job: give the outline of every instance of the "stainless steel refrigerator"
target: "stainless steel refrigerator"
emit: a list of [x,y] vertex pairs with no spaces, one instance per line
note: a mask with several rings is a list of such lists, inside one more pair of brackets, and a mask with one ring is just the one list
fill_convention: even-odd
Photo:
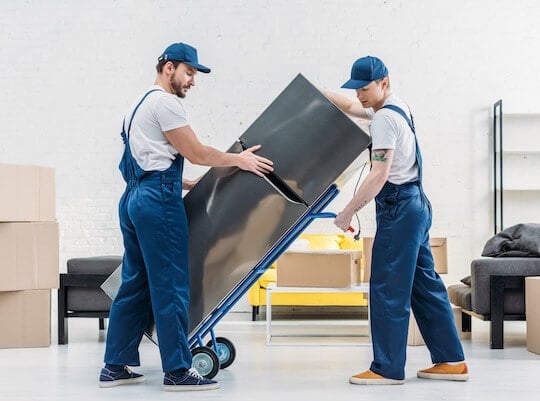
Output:
[[299,74],[255,121],[228,151],[239,152],[246,147],[261,144],[263,148],[257,153],[274,161],[274,173],[264,178],[233,168],[211,168],[184,198],[189,226],[189,245],[191,294],[190,317],[190,333],[196,332],[198,327],[229,297],[251,270],[277,246],[291,228],[308,214],[312,206],[348,167],[369,145],[370,137],[354,122],[335,106],[305,78]]

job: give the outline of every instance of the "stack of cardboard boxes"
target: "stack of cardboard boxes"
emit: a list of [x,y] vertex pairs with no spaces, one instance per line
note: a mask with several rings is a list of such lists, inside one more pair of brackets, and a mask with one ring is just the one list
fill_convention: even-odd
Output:
[[0,348],[41,347],[50,345],[51,288],[59,288],[59,232],[55,214],[55,178],[53,169],[41,167],[0,164],[0,319],[2,326],[0,333]]

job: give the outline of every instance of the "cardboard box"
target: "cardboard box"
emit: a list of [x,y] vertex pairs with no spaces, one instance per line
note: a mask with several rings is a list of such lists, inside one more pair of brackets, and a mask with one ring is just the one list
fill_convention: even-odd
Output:
[[440,274],[448,274],[447,247],[447,238],[434,238],[430,238],[430,244],[435,264],[435,271]]
[[50,298],[50,290],[32,290],[30,291],[0,292],[0,320],[2,323],[2,328],[0,331],[0,348],[49,347],[51,338],[50,333],[51,329],[50,318],[51,313]]
[[[409,321],[409,327],[408,332],[407,345],[417,346],[418,345],[425,345],[425,342],[421,334],[418,326],[413,314],[411,313]],[[461,308],[459,307],[452,306],[453,314],[456,327],[458,334],[461,340],[467,339],[471,339],[471,332],[462,332],[462,327]]]
[[55,182],[54,169],[50,168],[31,166],[20,166],[16,165],[0,164],[0,187],[2,190],[2,196],[0,196],[0,222],[22,222],[45,221],[55,221],[56,217],[55,208]]
[[374,237],[363,237],[362,240],[362,278],[361,282],[369,283],[371,267],[372,251]]
[[540,277],[525,277],[526,327],[526,336],[527,350],[540,355]]
[[284,253],[277,261],[277,286],[300,287],[341,288],[356,286],[360,284],[361,270],[360,263],[362,252],[357,250],[304,250],[302,251],[289,251]]
[[58,222],[37,222],[35,223],[0,223],[0,291],[10,291],[59,288],[59,237]]
[[[430,244],[435,264],[435,271],[440,274],[444,274],[448,273],[447,250],[447,238],[436,238],[430,238]],[[363,244],[364,275],[368,277],[362,280],[366,282],[369,281],[369,274],[371,266],[371,258],[374,237],[362,237]]]
[[409,322],[407,342],[407,345],[417,346],[418,345],[425,345],[425,342],[421,334],[413,313],[411,312]]

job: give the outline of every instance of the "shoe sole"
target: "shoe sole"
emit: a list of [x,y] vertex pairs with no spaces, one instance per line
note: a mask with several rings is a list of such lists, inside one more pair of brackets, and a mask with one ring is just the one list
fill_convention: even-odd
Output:
[[110,381],[100,381],[99,386],[100,388],[104,388],[115,387],[120,385],[133,384],[140,383],[145,381],[145,377],[136,377],[138,378],[122,379]]
[[166,391],[176,392],[187,391],[202,391],[219,389],[220,387],[219,383],[213,383],[215,384],[193,385],[163,385],[163,390]]
[[466,374],[439,374],[429,373],[417,372],[417,377],[419,378],[437,380],[459,381],[468,381],[470,375]]
[[405,383],[405,381],[403,380],[399,380],[383,378],[379,379],[364,379],[352,377],[348,380],[351,384],[362,385],[400,385]]

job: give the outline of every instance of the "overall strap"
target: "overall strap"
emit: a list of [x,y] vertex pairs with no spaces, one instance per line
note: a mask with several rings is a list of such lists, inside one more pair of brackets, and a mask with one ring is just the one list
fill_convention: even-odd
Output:
[[397,106],[388,104],[382,107],[383,108],[389,109],[394,111],[398,113],[404,118],[414,134],[415,134],[414,119],[413,121],[412,114],[410,118],[409,117],[405,111],[401,108]]
[[386,105],[381,108],[389,109],[398,113],[404,118],[411,129],[413,133],[415,139],[416,153],[416,161],[418,169],[418,181],[421,188],[422,184],[422,158],[419,147],[415,131],[414,122],[412,115],[412,113],[410,119],[409,116],[402,108],[394,105]]
[[124,118],[122,126],[122,132],[121,134],[125,144],[126,142],[127,144],[127,139],[129,138],[129,134],[130,132],[133,119],[138,109],[150,93],[157,91],[161,91],[161,89],[153,89],[151,90],[150,90],[144,95],[136,106],[131,116],[130,122],[129,123],[127,133],[125,130],[125,118]]

